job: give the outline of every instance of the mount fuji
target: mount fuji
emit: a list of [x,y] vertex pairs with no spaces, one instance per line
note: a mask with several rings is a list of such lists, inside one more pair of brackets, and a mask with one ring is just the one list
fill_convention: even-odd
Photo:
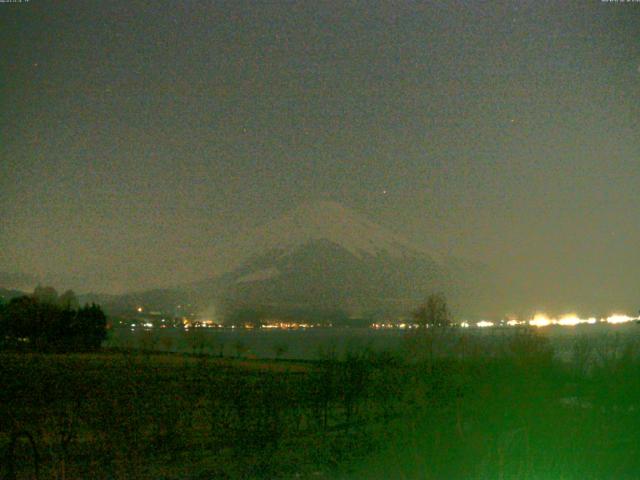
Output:
[[486,287],[490,274],[485,266],[467,260],[437,256],[426,249],[379,225],[351,209],[331,200],[302,205],[269,223],[237,235],[216,251],[241,259],[224,273],[204,280],[174,289],[149,291],[130,296],[128,303],[140,302],[165,308],[181,299],[191,302],[199,309],[214,307],[217,313],[227,317],[235,311],[249,309],[278,314],[300,311],[333,312],[340,311],[351,317],[385,317],[407,314],[431,292],[442,292],[446,294],[455,312],[467,314],[482,313]]
[[231,270],[219,276],[191,285],[190,289],[200,301],[215,299],[222,310],[227,312],[240,308],[256,308],[275,311],[309,309],[324,311],[341,310],[352,316],[382,316],[407,313],[431,292],[444,292],[459,312],[471,313],[480,299],[480,285],[490,276],[485,266],[461,259],[440,257],[409,241],[397,233],[380,226],[362,215],[336,202],[322,201],[302,205],[269,223],[245,233],[232,241],[233,249],[244,260]]

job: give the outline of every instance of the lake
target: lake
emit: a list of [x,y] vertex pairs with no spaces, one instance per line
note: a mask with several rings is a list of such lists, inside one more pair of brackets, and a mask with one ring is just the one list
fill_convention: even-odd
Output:
[[[259,358],[315,359],[326,353],[333,351],[340,357],[347,351],[357,351],[367,348],[377,351],[393,351],[402,348],[410,331],[397,329],[345,328],[269,329],[217,328],[213,329],[201,328],[188,331],[170,328],[132,331],[126,328],[114,328],[110,334],[105,346],[119,348],[137,348],[177,352],[194,352],[231,357],[236,356]],[[623,346],[640,341],[640,324],[632,323],[616,325],[601,324],[570,327],[554,326],[535,329],[536,334],[547,337],[558,355],[565,360],[570,358],[576,344],[581,342],[597,348],[599,352],[621,351]],[[457,338],[462,335],[487,345],[494,345],[501,341],[506,341],[517,332],[517,327],[454,329]]]

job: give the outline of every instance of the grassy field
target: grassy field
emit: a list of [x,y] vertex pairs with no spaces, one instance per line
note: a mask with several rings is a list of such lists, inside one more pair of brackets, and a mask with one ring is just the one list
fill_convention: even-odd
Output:
[[[487,345],[457,334],[445,339],[431,334],[413,334],[397,352],[352,351],[338,358],[329,354],[314,362],[220,359],[203,355],[157,354],[128,351],[60,355],[0,353],[0,455],[4,458],[0,478],[82,479],[86,478],[142,478],[157,479],[266,478],[601,479],[640,478],[640,359],[633,343],[611,349],[596,348],[576,338],[571,362],[559,361],[545,339],[524,330]],[[446,343],[446,353],[436,348]]]

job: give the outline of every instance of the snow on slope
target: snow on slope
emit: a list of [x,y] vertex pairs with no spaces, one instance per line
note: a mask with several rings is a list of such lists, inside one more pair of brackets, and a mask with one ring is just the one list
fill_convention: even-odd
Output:
[[330,241],[344,248],[354,255],[361,258],[365,255],[375,256],[383,253],[392,257],[413,256],[432,256],[424,249],[412,244],[400,236],[377,225],[361,215],[335,202],[329,201],[322,201],[302,205],[270,223],[255,230],[248,235],[257,243],[253,247],[254,252],[263,252],[276,249],[286,250],[313,241],[322,239]]
[[236,280],[237,283],[243,283],[261,281],[272,279],[280,274],[279,269],[271,267],[248,274],[241,277]]
[[[230,306],[251,304],[287,306],[296,305],[330,305],[351,310],[379,308],[385,311],[395,309],[404,311],[419,300],[427,291],[442,291],[451,296],[453,306],[460,290],[466,298],[470,297],[470,287],[459,282],[459,277],[468,277],[462,266],[451,271],[448,267],[448,262],[431,254],[424,248],[413,244],[394,232],[377,225],[362,215],[335,202],[322,201],[302,205],[260,227],[237,232],[215,248],[214,257],[229,261],[224,267],[208,277],[185,286],[194,301],[204,305],[214,301]],[[202,265],[209,265],[208,259],[202,258]]]

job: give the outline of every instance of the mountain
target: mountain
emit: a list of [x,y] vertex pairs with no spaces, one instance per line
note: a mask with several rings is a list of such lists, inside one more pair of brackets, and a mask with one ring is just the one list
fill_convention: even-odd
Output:
[[350,317],[368,316],[385,318],[409,313],[431,292],[445,292],[455,312],[467,314],[482,313],[484,292],[490,274],[485,266],[467,260],[438,256],[370,220],[364,216],[335,202],[323,201],[305,204],[262,226],[238,234],[217,250],[238,260],[234,266],[224,273],[205,280],[176,288],[133,293],[106,299],[106,306],[113,311],[132,311],[136,305],[144,305],[149,309],[171,311],[176,305],[189,303],[198,311],[215,311],[216,317],[227,317],[242,309],[258,310],[273,315],[285,315],[300,311],[341,312]]
[[412,294],[415,279],[419,277],[432,285],[441,286],[445,275],[440,266],[427,257],[416,255],[398,255],[382,250],[375,254],[360,250],[353,251],[340,244],[326,238],[310,240],[300,245],[270,250],[249,260],[239,268],[215,280],[213,285],[224,292],[225,305],[232,308],[236,305],[270,307],[309,307],[328,310],[343,309],[354,315],[388,310],[393,307],[408,307],[415,298]]
[[23,291],[31,293],[37,285],[50,286],[54,286],[60,292],[70,289],[77,291],[81,291],[86,284],[86,279],[81,276],[67,273],[60,274],[58,273],[47,273],[39,275],[34,275],[29,273],[0,271],[0,288],[10,289]]
[[233,244],[235,249],[244,253],[244,261],[225,274],[191,285],[189,291],[197,303],[213,301],[218,311],[227,312],[240,308],[255,308],[271,311],[298,309],[341,310],[352,316],[368,315],[381,316],[408,313],[429,293],[437,291],[447,293],[456,311],[470,313],[480,306],[482,296],[478,287],[490,276],[485,266],[461,259],[438,257],[421,246],[413,244],[398,234],[382,227],[352,210],[334,202],[325,201],[303,205],[263,226],[243,234]]
[[311,203],[306,203],[265,225],[243,233],[232,241],[236,249],[242,249],[248,253],[265,252],[275,250],[289,250],[312,241],[325,240],[338,245],[358,258],[383,254],[395,257],[412,256],[430,256],[429,252],[420,246],[411,243],[399,235],[380,226],[358,213],[334,201],[322,201]]

